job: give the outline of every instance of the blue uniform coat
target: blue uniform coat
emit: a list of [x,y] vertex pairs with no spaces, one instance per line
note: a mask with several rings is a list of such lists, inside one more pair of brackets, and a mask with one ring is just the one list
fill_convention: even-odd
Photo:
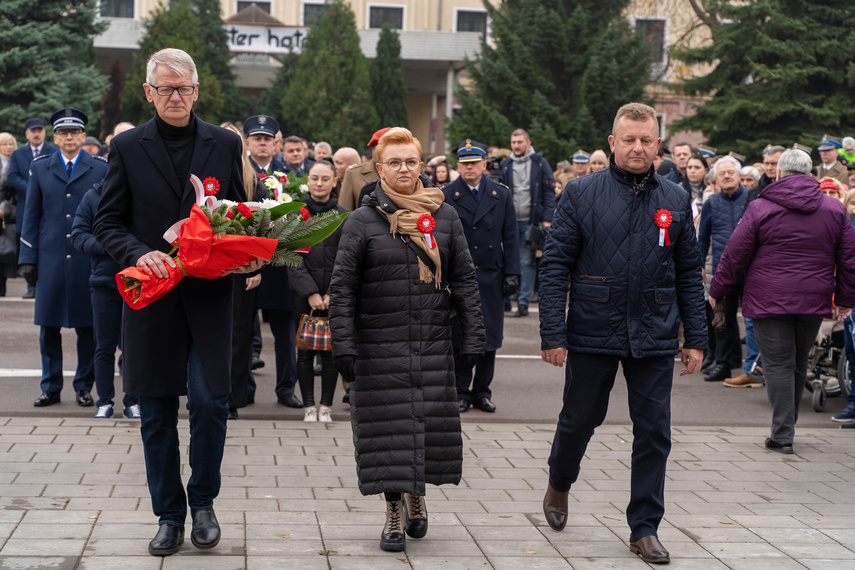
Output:
[[[18,213],[22,217],[24,213],[30,166],[33,161],[33,151],[29,144],[27,144],[15,150],[10,158],[10,162],[7,182],[13,188],[16,194]],[[59,148],[46,142],[42,147],[40,156],[47,156],[59,152]],[[20,224],[18,228],[18,233],[20,233]]]
[[460,177],[442,188],[447,203],[454,207],[460,218],[476,271],[486,332],[486,351],[494,351],[501,347],[503,338],[504,300],[502,292],[505,275],[520,275],[519,240],[512,192],[508,187],[483,176],[477,190],[482,199],[478,202],[466,183]]
[[92,327],[93,321],[89,290],[89,278],[91,270],[91,258],[74,247],[71,238],[73,220],[82,198],[91,187],[103,180],[107,170],[107,161],[82,151],[70,178],[58,152],[41,156],[32,163],[27,192],[28,198],[23,218],[19,264],[35,264],[38,269],[37,291],[34,321],[36,325],[54,327]]

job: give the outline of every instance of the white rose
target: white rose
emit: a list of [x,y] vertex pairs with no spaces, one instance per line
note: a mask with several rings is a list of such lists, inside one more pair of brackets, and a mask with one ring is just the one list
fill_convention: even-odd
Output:
[[301,192],[305,193],[309,191],[309,189],[307,185],[305,184],[303,184],[299,186]]

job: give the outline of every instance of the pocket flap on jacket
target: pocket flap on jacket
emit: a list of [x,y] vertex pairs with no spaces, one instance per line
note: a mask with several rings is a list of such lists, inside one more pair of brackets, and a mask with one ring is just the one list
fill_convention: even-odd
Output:
[[606,284],[598,284],[575,281],[572,286],[572,296],[574,299],[587,300],[599,302],[607,302],[610,292],[610,285]]
[[661,304],[667,304],[676,302],[676,288],[672,287],[654,287],[654,298],[656,303]]
[[670,211],[672,218],[672,223],[679,225],[680,219],[680,212],[678,211]]

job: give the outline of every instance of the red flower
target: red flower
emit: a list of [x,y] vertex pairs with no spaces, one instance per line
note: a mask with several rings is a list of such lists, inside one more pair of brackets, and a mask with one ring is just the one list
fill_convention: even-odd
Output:
[[234,218],[234,211],[230,209],[227,209],[225,213],[225,217],[230,220]]
[[299,211],[301,215],[304,222],[308,221],[311,217],[311,215],[307,209],[305,208],[300,208],[300,210]]
[[219,191],[220,185],[217,179],[213,177],[208,177],[203,180],[203,186],[206,196],[215,196]]
[[417,221],[417,225],[420,231],[424,233],[428,233],[432,232],[435,228],[436,224],[434,218],[429,214],[422,214]]
[[263,173],[258,173],[259,177],[262,179],[263,179],[267,176]]
[[236,207],[237,212],[247,219],[251,219],[253,215],[251,210],[247,205],[243,203],[238,203]]

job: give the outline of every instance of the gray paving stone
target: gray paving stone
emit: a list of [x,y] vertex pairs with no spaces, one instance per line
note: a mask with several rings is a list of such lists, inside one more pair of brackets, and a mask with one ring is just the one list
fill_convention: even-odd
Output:
[[83,551],[86,541],[85,539],[59,539],[45,538],[43,534],[41,538],[23,538],[19,539],[13,538],[8,539],[0,551],[0,555],[9,556],[43,556],[58,557],[79,556]]
[[[332,555],[328,556],[329,566],[332,570],[401,570],[407,568],[406,564],[408,560],[405,553],[387,553],[380,551],[378,547],[376,555],[362,555],[358,556],[338,555]],[[428,565],[420,568],[436,568],[436,566]],[[280,565],[276,570],[282,570]],[[473,566],[473,568],[479,568],[482,566]],[[485,564],[487,559],[483,559]]]
[[115,570],[119,568],[123,568],[138,570],[160,570],[163,560],[158,558],[150,556],[146,558],[138,556],[124,556],[118,555],[109,557],[84,557],[75,568],[75,570]]
[[77,539],[82,540],[88,538],[92,533],[94,526],[94,521],[90,521],[89,524],[60,524],[53,523],[41,524],[19,524],[10,538],[14,540],[21,539],[50,539],[54,540]]
[[5,556],[0,553],[0,569],[19,570],[25,569],[30,570],[72,570],[76,568],[77,561],[77,557],[48,556]]

